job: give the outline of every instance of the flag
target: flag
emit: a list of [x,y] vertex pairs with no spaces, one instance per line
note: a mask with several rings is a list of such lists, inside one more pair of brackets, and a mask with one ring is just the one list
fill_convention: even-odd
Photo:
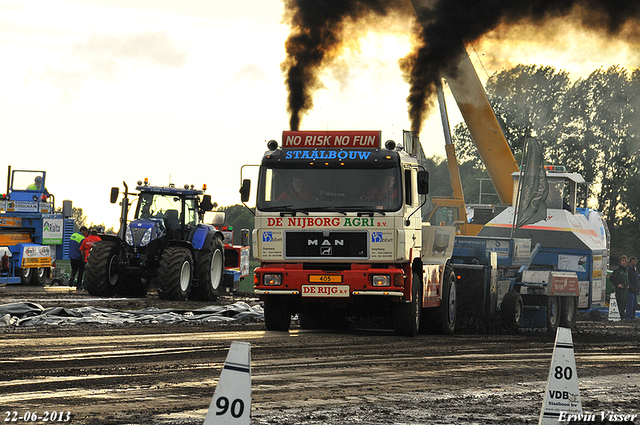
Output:
[[535,139],[529,138],[527,143],[526,152],[526,159],[523,178],[520,185],[521,191],[518,206],[518,212],[516,228],[535,223],[546,218],[547,212],[546,200],[549,192],[545,169],[544,168],[542,151]]

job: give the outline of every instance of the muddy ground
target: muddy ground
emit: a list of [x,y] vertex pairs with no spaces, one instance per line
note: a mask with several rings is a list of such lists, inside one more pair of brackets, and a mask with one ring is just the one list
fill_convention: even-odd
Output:
[[[553,351],[553,339],[538,332],[515,335],[420,335],[416,338],[398,338],[389,330],[354,329],[334,332],[300,330],[296,323],[289,333],[265,332],[262,321],[249,320],[226,323],[145,323],[112,325],[84,324],[26,327],[0,326],[0,418],[7,423],[27,423],[10,419],[31,412],[69,412],[69,424],[202,424],[231,341],[250,341],[252,348],[252,424],[537,424]],[[582,314],[573,335],[582,406],[585,412],[613,412],[619,414],[640,414],[640,326],[636,323],[615,323]],[[71,308],[91,305],[121,309],[164,308],[198,309],[206,305],[200,302],[171,302],[158,300],[154,293],[143,299],[98,299],[63,288],[0,287],[0,304],[23,301],[37,302],[45,307],[60,306]],[[240,299],[252,304],[257,301],[246,294],[242,297],[223,297],[219,303],[232,303]]]

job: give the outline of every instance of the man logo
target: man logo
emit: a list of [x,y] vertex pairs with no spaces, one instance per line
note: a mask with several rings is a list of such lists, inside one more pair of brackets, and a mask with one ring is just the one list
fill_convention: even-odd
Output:
[[263,236],[262,238],[263,242],[273,242],[273,233],[271,232],[263,232]]
[[383,241],[383,239],[382,232],[372,232],[372,242],[377,243],[379,243]]

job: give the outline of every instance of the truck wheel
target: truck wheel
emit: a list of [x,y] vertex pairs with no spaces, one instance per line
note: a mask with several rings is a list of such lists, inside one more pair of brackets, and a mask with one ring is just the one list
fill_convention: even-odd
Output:
[[394,333],[399,336],[415,337],[418,332],[421,319],[422,307],[422,282],[419,274],[413,272],[412,281],[412,300],[409,302],[404,302],[394,303],[393,308],[393,321]]
[[448,265],[445,268],[443,279],[441,305],[437,309],[437,318],[438,324],[436,331],[441,334],[445,334],[449,335],[454,333],[457,321],[457,289],[455,273]]
[[560,318],[561,306],[560,297],[553,296],[548,296],[546,316],[547,333],[555,335],[560,322]]
[[188,297],[191,287],[193,264],[193,258],[189,249],[181,247],[170,246],[165,249],[161,258],[158,276],[158,292],[163,299],[184,301]]
[[214,238],[209,246],[202,249],[199,255],[196,271],[198,280],[198,286],[193,286],[190,298],[195,300],[212,301],[216,301],[218,297],[220,287],[222,282],[224,267],[224,248],[222,243],[219,238]]
[[19,268],[15,270],[17,275],[21,280],[21,284],[25,285],[29,285],[30,284],[33,277],[33,270],[35,269],[27,268]]
[[44,285],[49,274],[49,269],[47,268],[36,268],[32,274],[32,279],[31,284],[36,285]]
[[291,323],[291,315],[288,310],[286,303],[281,300],[271,298],[264,301],[264,316],[266,329],[270,331],[288,331]]
[[86,265],[85,274],[85,283],[87,291],[94,296],[113,296],[116,292],[120,278],[117,270],[117,266],[119,254],[119,248],[117,243],[105,241],[96,241],[92,247],[91,255]]
[[502,322],[508,331],[515,332],[519,329],[522,323],[523,311],[523,301],[520,293],[513,291],[506,293],[501,304],[501,316]]
[[572,329],[575,325],[576,321],[577,311],[578,297],[571,296],[569,297],[561,297],[561,307],[560,326]]

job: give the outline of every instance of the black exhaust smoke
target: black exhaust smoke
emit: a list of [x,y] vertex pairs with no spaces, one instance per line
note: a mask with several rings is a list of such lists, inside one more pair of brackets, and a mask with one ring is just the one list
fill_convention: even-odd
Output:
[[[640,39],[640,0],[380,0],[285,0],[285,17],[291,25],[291,33],[286,43],[287,57],[282,65],[288,91],[288,108],[291,130],[299,130],[301,116],[313,108],[312,94],[321,84],[317,75],[322,68],[332,62],[342,48],[344,23],[371,16],[385,16],[392,12],[403,12],[417,15],[420,26],[416,31],[420,36],[421,42],[411,54],[399,61],[405,80],[409,83],[408,110],[412,130],[418,133],[435,99],[436,83],[445,74],[453,76],[461,54],[465,53],[465,45],[475,42],[485,34],[500,27],[507,27],[517,24],[541,25],[551,19],[562,19],[609,37],[620,37],[636,42]],[[540,38],[548,39],[541,31]]]
[[344,24],[350,21],[354,22],[369,16],[385,16],[390,10],[398,10],[402,1],[398,0],[285,0],[285,20],[291,25],[291,32],[285,44],[287,56],[281,67],[285,75],[288,92],[288,104],[287,109],[290,115],[290,130],[299,130],[302,115],[313,108],[313,92],[322,86],[318,76],[320,70],[331,63],[337,56],[344,44]]
[[[422,123],[430,110],[436,91],[436,82],[445,75],[455,76],[458,62],[461,54],[465,54],[464,46],[475,42],[485,34],[499,27],[509,27],[516,24],[525,24],[541,26],[549,20],[562,18],[574,25],[595,31],[608,37],[620,36],[630,40],[638,40],[638,18],[640,18],[640,0],[528,0],[524,1],[502,0],[411,0],[421,26],[421,45],[412,53],[400,61],[401,68],[410,86],[410,93],[407,99],[412,130],[419,133]],[[551,39],[541,32],[540,38]]]

